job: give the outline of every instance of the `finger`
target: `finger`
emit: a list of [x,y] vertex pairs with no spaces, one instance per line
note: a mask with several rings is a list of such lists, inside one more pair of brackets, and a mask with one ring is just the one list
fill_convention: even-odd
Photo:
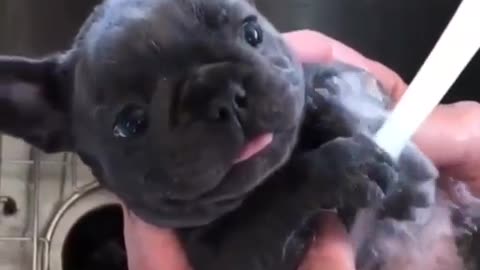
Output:
[[367,59],[358,52],[342,43],[319,32],[308,30],[300,30],[286,33],[285,32],[284,37],[287,43],[302,63],[303,62],[322,62],[339,61],[351,64],[368,70]]
[[304,261],[298,270],[321,270],[325,269],[334,270],[355,270],[353,252],[346,229],[334,213],[328,213],[323,217],[325,222],[321,224],[320,232],[309,252],[308,252]]
[[299,30],[301,31],[296,31],[285,33],[284,32],[283,36],[287,44],[296,56],[302,62],[328,62],[332,60],[332,52],[331,39],[323,34],[317,32],[306,30]]
[[369,67],[367,69],[373,76],[379,80],[387,94],[395,101],[399,101],[401,97],[407,89],[407,85],[399,75],[384,65],[376,61],[368,59],[364,59],[366,60],[365,66]]
[[472,185],[476,186],[480,186],[480,170],[477,166],[480,162],[480,104],[476,102],[457,102],[457,103],[446,105],[439,105],[421,127],[413,139],[424,153],[431,158],[436,165],[444,172],[461,180],[470,180]]
[[125,242],[128,259],[128,270],[190,270],[189,266],[182,250],[174,234],[169,230],[165,230],[159,229],[140,220],[136,217],[122,206],[124,215],[124,230]]
[[366,58],[365,56],[337,40],[327,36],[319,32],[308,30],[300,30],[285,33],[284,37],[288,45],[302,62],[329,62],[334,60],[344,62],[364,69],[368,71],[378,79],[384,87],[395,100],[398,100],[406,89],[406,85],[399,75],[379,62]]

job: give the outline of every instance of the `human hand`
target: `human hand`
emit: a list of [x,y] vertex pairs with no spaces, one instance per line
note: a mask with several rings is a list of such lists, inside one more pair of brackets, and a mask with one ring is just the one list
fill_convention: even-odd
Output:
[[[418,145],[435,163],[444,172],[469,182],[473,188],[480,192],[480,170],[474,168],[480,159],[480,124],[476,122],[480,117],[480,107],[477,103],[467,102],[461,102],[451,105],[439,105],[415,136],[414,140]],[[155,270],[159,269],[178,270],[189,270],[190,268],[182,251],[172,232],[168,230],[159,229],[144,223],[124,210],[125,236],[130,270]],[[365,69],[377,77],[384,87],[395,100],[399,99],[407,87],[404,81],[395,73],[383,65],[367,58],[354,50],[339,42],[320,33],[306,30],[287,33],[284,36],[289,45],[302,62],[325,62],[333,60],[346,62]],[[329,269],[334,270],[354,270],[354,255],[345,230],[341,223],[334,214],[325,214],[325,222],[320,230],[316,241],[299,270]]]
[[[476,102],[463,101],[447,105],[439,105],[421,127],[413,139],[418,146],[426,155],[430,157],[443,174],[468,182],[473,190],[480,194],[480,168],[476,165],[480,164],[480,105]],[[314,31],[303,30],[284,34],[286,39],[292,49],[302,62],[326,62],[334,60],[341,61],[363,68],[373,74],[383,85],[393,99],[397,102],[405,91],[407,87],[406,83],[394,72],[380,63],[367,58],[354,50],[336,40]]]
[[[166,229],[162,229],[146,224],[123,207],[124,219],[124,231],[128,260],[128,270],[192,270],[173,232]],[[315,270],[319,269],[340,270],[354,270],[354,258],[353,251],[349,242],[347,232],[338,218],[332,213],[325,213],[323,218],[324,222],[319,229],[319,235],[312,248],[307,255],[307,258],[299,270]]]
[[[475,195],[480,195],[480,170],[477,166],[480,162],[480,103],[465,101],[447,105],[438,105],[429,117],[420,128],[413,139],[417,145],[435,164],[440,170],[443,176],[451,177],[465,181]],[[286,40],[302,62],[318,62],[341,61],[360,67],[368,71],[380,81],[388,93],[394,100],[398,101],[407,88],[406,83],[394,72],[380,63],[365,57],[358,52],[336,40],[317,32],[306,30],[285,33]],[[321,244],[313,247],[305,262],[308,270],[323,269],[323,265],[318,262],[329,261],[337,264],[325,269],[345,270],[354,268],[354,256],[350,246],[346,245],[348,237],[344,230],[337,229],[337,231],[330,231],[328,236],[325,232],[319,236]],[[335,217],[330,217],[330,222],[342,226]]]

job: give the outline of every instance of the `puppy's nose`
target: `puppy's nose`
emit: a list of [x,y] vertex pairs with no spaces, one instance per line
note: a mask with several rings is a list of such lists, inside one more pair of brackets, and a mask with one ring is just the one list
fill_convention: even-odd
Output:
[[248,94],[244,86],[248,76],[244,69],[231,63],[226,62],[224,63],[219,63],[204,65],[195,70],[189,77],[182,92],[182,104],[183,110],[189,111],[194,118],[199,116],[210,121],[219,121],[228,122],[237,121],[241,125],[246,117],[248,102]]
[[211,99],[207,108],[208,110],[206,114],[209,120],[218,121],[231,121],[236,118],[241,122],[244,117],[245,112],[247,105],[247,99],[245,91],[241,86],[235,83],[231,83],[231,84],[222,89],[218,89],[218,93]]

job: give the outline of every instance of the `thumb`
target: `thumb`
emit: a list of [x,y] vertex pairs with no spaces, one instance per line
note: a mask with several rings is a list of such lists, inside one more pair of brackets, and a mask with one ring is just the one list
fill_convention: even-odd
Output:
[[323,218],[322,227],[304,261],[298,270],[322,270],[326,269],[331,270],[355,270],[354,252],[350,243],[347,231],[341,222],[334,213],[326,213]]
[[164,229],[160,229],[145,223],[135,216],[123,206],[124,220],[124,232],[128,261],[128,269],[133,270],[189,270],[191,269],[187,262],[181,247],[172,231]]
[[480,169],[477,164],[480,164],[480,104],[476,102],[463,101],[447,105],[439,105],[423,125],[415,136],[414,139],[418,145],[434,162],[445,174],[467,182],[473,187],[480,187]]

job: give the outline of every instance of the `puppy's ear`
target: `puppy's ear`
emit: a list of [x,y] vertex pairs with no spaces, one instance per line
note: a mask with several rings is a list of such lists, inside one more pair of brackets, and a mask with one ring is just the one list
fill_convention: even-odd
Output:
[[72,86],[71,76],[73,67],[68,60],[68,55],[58,55],[40,59],[6,56],[0,56],[0,132],[15,137],[22,139],[28,143],[48,153],[72,150],[73,145],[70,126]]

